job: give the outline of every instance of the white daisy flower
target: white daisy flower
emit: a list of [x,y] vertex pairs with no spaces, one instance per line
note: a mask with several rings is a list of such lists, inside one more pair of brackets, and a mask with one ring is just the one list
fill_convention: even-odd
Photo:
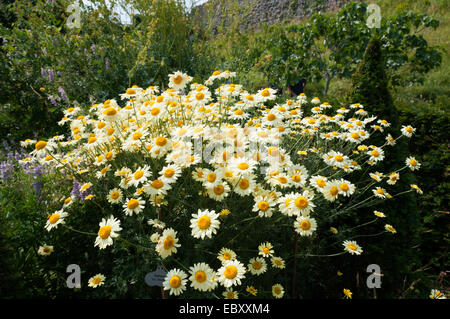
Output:
[[110,191],[107,196],[107,200],[112,204],[117,204],[122,202],[123,196],[122,190],[118,189],[119,188],[115,188],[111,190]]
[[119,236],[118,231],[119,233],[122,229],[120,226],[120,221],[112,216],[107,219],[103,219],[99,224],[100,228],[99,227],[98,235],[95,241],[94,247],[99,245],[99,249],[103,249],[113,244],[113,239]]
[[353,254],[360,255],[363,251],[361,247],[355,242],[357,241],[349,241],[347,240],[343,242],[344,250],[348,252],[353,255]]
[[299,216],[294,223],[294,230],[302,236],[311,236],[317,228],[317,224],[315,219],[309,217]]
[[220,225],[220,222],[218,218],[220,214],[217,214],[213,211],[206,210],[202,211],[199,209],[197,214],[192,215],[193,218],[190,220],[191,224],[190,226],[192,229],[191,233],[194,238],[199,238],[203,239],[206,237],[211,238],[214,233],[215,235]]
[[64,210],[58,210],[60,211],[56,211],[48,217],[45,227],[46,230],[49,231],[54,228],[57,228],[59,224],[65,224],[64,218],[69,215],[69,214],[63,211]]
[[183,271],[175,268],[175,269],[170,270],[166,275],[163,285],[164,290],[169,290],[169,294],[177,296],[181,294],[186,290],[187,278],[187,274]]
[[134,214],[138,214],[143,211],[143,210],[145,206],[145,200],[142,200],[139,196],[138,198],[134,198],[128,199],[128,197],[123,205],[124,211],[127,216],[132,216],[134,212]]
[[189,279],[191,282],[190,286],[197,290],[202,291],[207,291],[211,289],[213,283],[212,279],[215,275],[215,272],[205,263],[198,263],[190,267],[190,275]]
[[227,261],[223,263],[222,267],[218,271],[218,276],[217,280],[226,288],[232,287],[232,286],[241,284],[241,280],[245,278],[245,274],[246,270],[243,264],[236,260],[230,260],[232,261]]
[[255,257],[255,258],[250,259],[248,266],[248,272],[249,270],[251,274],[259,276],[265,272],[266,272],[267,268],[267,264],[265,260],[263,258],[259,257]]
[[161,235],[157,245],[156,246],[156,250],[163,259],[177,252],[177,248],[181,246],[178,242],[178,238],[176,238],[177,232],[172,229],[173,228],[169,228],[164,230],[163,234]]
[[417,170],[420,168],[421,164],[413,157],[408,157],[405,162],[406,164],[412,171]]

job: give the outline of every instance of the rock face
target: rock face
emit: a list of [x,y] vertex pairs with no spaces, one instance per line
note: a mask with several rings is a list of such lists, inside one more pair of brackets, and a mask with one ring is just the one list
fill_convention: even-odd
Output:
[[230,15],[239,15],[241,19],[241,23],[240,27],[243,29],[256,29],[261,25],[269,25],[285,21],[298,20],[309,16],[318,11],[324,12],[336,10],[346,4],[350,0],[210,0],[204,4],[195,8],[194,13],[197,14],[202,24],[208,21],[215,26],[221,25],[225,26],[228,25],[231,19]]

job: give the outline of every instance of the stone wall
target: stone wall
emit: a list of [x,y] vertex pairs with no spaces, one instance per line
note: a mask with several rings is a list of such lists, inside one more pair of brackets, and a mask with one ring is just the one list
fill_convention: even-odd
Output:
[[230,20],[230,11],[232,15],[239,15],[241,19],[241,29],[257,29],[260,25],[265,24],[269,25],[286,21],[299,20],[319,11],[323,12],[337,10],[350,0],[209,0],[208,2],[195,8],[194,13],[198,15],[200,21],[204,23],[210,19],[212,25],[216,26],[223,23],[226,27]]

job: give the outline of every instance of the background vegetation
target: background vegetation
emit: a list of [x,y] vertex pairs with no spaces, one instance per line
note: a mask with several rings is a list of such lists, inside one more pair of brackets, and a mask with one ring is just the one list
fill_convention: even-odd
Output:
[[[243,29],[240,17],[248,10],[231,1],[221,24],[213,20],[217,7],[206,5],[206,14],[201,21],[194,11],[189,12],[181,1],[91,1],[96,5],[89,7],[81,3],[81,28],[67,28],[66,21],[70,14],[66,9],[71,1],[5,1],[0,4],[0,130],[3,145],[0,160],[0,293],[3,298],[44,297],[100,297],[94,289],[71,290],[65,287],[66,265],[82,260],[88,265],[83,271],[84,278],[96,269],[95,264],[100,262],[117,274],[134,272],[139,258],[131,256],[117,265],[108,265],[108,254],[101,255],[99,260],[89,260],[90,250],[64,251],[62,242],[74,240],[73,233],[61,232],[48,234],[43,227],[43,219],[49,210],[50,196],[58,196],[61,186],[54,183],[51,172],[22,166],[16,160],[22,156],[19,141],[35,137],[43,138],[66,132],[66,128],[53,125],[63,116],[62,111],[74,103],[87,108],[93,103],[116,97],[134,84],[144,87],[152,84],[165,87],[168,73],[181,69],[199,81],[206,78],[217,68],[238,72],[236,82],[253,91],[266,86],[277,87],[286,98],[286,87],[301,78],[307,79],[305,91],[308,97],[318,96],[332,104],[360,102],[381,118],[396,122],[396,128],[409,123],[418,130],[406,147],[422,164],[415,181],[425,193],[410,207],[398,205],[398,221],[399,233],[388,239],[372,239],[370,248],[374,253],[350,264],[337,260],[331,264],[327,258],[306,259],[297,261],[297,272],[311,274],[297,292],[303,298],[340,298],[343,282],[353,282],[354,297],[373,297],[375,293],[364,288],[365,268],[369,263],[386,264],[383,288],[376,292],[378,298],[427,298],[431,288],[448,289],[449,204],[449,152],[450,56],[450,3],[444,0],[411,1],[373,1],[381,7],[381,29],[366,28],[367,2],[353,2],[337,12],[318,13],[302,21],[289,21],[256,29]],[[381,84],[384,89],[362,103],[359,98],[368,97],[367,92],[356,97],[352,77],[360,66],[369,41],[374,35],[379,36],[384,62],[375,66],[387,76],[384,83],[369,70],[359,76],[369,78],[374,88]],[[120,288],[108,298],[141,297],[156,292],[147,287],[130,284],[131,277],[111,283]],[[51,242],[59,252],[43,258],[36,253],[44,241]],[[117,3],[130,12],[131,24],[122,23],[116,8],[107,3]],[[90,240],[81,235],[75,238],[82,248],[92,246]],[[87,203],[79,210],[86,211],[96,210]],[[401,244],[390,252],[386,251],[397,243],[399,237]],[[142,269],[142,274],[134,274],[141,278],[148,270]],[[405,173],[401,182],[410,181]]]

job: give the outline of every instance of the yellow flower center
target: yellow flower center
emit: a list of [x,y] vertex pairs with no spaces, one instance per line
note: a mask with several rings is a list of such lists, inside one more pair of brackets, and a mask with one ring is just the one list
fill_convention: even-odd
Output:
[[155,144],[161,147],[165,146],[167,143],[167,139],[164,137],[161,136],[157,138],[156,137]]
[[262,267],[263,266],[261,262],[260,261],[256,261],[252,263],[252,267],[256,270],[260,270]]
[[210,182],[212,183],[213,182],[216,180],[216,174],[214,173],[210,173],[208,174],[206,179]]
[[108,238],[110,235],[112,228],[110,225],[106,225],[104,226],[103,226],[99,229],[98,234],[100,237],[100,238],[104,240]]
[[336,196],[337,195],[339,191],[337,187],[335,186],[334,186],[330,189],[330,193],[332,196]]
[[126,94],[130,95],[135,94],[136,94],[136,91],[134,89],[130,88],[126,90]]
[[349,186],[345,183],[344,183],[340,185],[340,189],[345,192],[347,192],[349,190]]
[[271,113],[267,115],[267,119],[268,121],[272,121],[276,119],[276,116],[272,113]]
[[145,172],[141,170],[139,170],[135,172],[134,177],[135,180],[138,180],[144,176]]
[[269,203],[266,201],[260,201],[257,206],[259,210],[263,211],[263,212],[267,211],[269,207]]
[[237,276],[238,270],[234,265],[230,265],[226,267],[224,271],[224,276],[228,279],[233,279]]
[[209,216],[203,216],[199,218],[197,222],[198,227],[202,230],[205,230],[209,228],[211,224],[211,220]]
[[97,285],[103,280],[99,277],[95,277],[93,280],[93,282],[96,286]]
[[297,208],[302,209],[306,208],[308,206],[308,202],[307,198],[306,198],[302,196],[298,197],[295,201],[295,204]]
[[181,75],[177,75],[177,76],[173,78],[173,82],[177,85],[181,84],[183,80],[183,77]]
[[116,191],[111,194],[111,198],[115,200],[118,198],[119,198],[120,194],[120,193]]
[[48,142],[42,141],[38,141],[35,145],[35,149],[39,151],[40,150],[46,147],[47,143]]
[[167,178],[168,178],[172,177],[175,173],[175,170],[171,168],[169,168],[164,172],[164,176]]
[[113,116],[117,114],[117,110],[111,107],[109,108],[108,109],[104,111],[104,114],[108,116]]
[[417,161],[415,160],[410,160],[410,165],[412,166],[416,166],[417,165]]
[[243,170],[245,170],[249,168],[249,164],[244,162],[237,165],[238,169]]
[[316,182],[317,185],[322,188],[326,186],[326,182],[322,179],[318,179]]
[[174,243],[174,238],[170,236],[167,236],[165,240],[164,241],[163,246],[165,250],[171,249],[173,247]]
[[60,218],[60,214],[56,213],[54,214],[51,215],[51,217],[50,215],[48,219],[51,224],[55,224]]
[[301,177],[299,175],[295,174],[292,176],[292,181],[296,182],[297,183],[301,181]]
[[311,226],[311,223],[307,220],[303,220],[300,224],[300,228],[303,230],[309,230]]
[[243,113],[243,111],[239,109],[238,109],[234,111],[234,114],[237,115],[242,115]]
[[371,155],[374,157],[378,157],[379,156],[379,152],[377,150],[373,150],[372,152],[371,150]]
[[343,156],[339,155],[337,155],[336,154],[335,159],[337,162],[342,162],[343,160]]
[[164,185],[164,183],[160,180],[156,179],[158,180],[151,181],[153,182],[151,184],[153,188],[158,189],[162,188]]
[[219,185],[215,186],[213,190],[216,195],[220,195],[224,193],[224,187],[222,185]]
[[348,248],[353,251],[357,250],[357,248],[355,244],[351,243],[349,245],[348,243]]
[[156,107],[154,108],[150,111],[150,112],[152,116],[155,116],[159,114],[160,113],[160,109]]
[[181,284],[181,278],[179,276],[175,275],[171,277],[169,281],[169,285],[173,288],[178,288]]
[[139,132],[135,132],[132,136],[133,140],[137,140],[141,138],[143,135],[143,133]]
[[130,210],[132,210],[136,209],[139,205],[139,201],[135,199],[131,199],[131,201],[130,199],[127,205]]
[[352,138],[354,139],[358,139],[360,137],[358,133],[356,132],[355,132],[351,134]]
[[200,92],[196,94],[196,98],[197,100],[201,100],[204,99],[205,95],[204,93]]
[[240,188],[245,190],[246,189],[249,187],[249,181],[247,179],[243,179],[239,182],[239,186]]
[[201,270],[200,270],[195,273],[195,280],[200,283],[201,283],[205,282],[207,277],[205,272]]

